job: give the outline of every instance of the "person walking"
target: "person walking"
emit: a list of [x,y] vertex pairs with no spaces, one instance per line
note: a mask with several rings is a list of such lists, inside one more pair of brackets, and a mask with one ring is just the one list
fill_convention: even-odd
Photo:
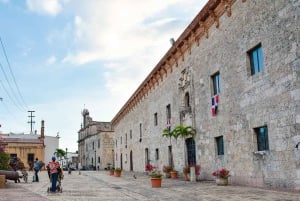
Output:
[[56,161],[56,157],[54,156],[53,156],[51,161],[48,163],[47,168],[49,168],[50,174],[50,176],[52,183],[50,191],[52,192],[56,192],[56,185],[58,176],[58,172],[60,168],[60,164]]
[[39,182],[39,180],[38,173],[41,167],[41,163],[38,161],[38,158],[36,158],[34,164],[35,177],[33,181],[34,182]]

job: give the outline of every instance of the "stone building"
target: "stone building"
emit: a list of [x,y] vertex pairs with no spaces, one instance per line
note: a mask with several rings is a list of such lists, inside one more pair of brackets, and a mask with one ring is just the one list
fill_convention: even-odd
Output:
[[[191,163],[201,164],[201,179],[213,179],[211,174],[214,170],[224,167],[231,171],[230,183],[255,186],[269,186],[279,188],[300,189],[300,150],[294,147],[300,142],[300,90],[299,86],[300,57],[299,44],[300,22],[299,18],[300,8],[300,1],[288,0],[271,1],[251,0],[210,0],[197,15],[113,119],[112,123],[115,133],[115,164],[125,170],[144,172],[146,163],[151,163],[161,169],[163,165],[170,165],[170,158],[173,153],[175,169],[181,171],[186,164]],[[173,129],[177,125],[193,126],[197,131],[195,139],[180,139],[171,141],[162,137],[162,132],[168,125]]]
[[95,169],[98,165],[100,169],[104,169],[109,164],[113,164],[113,157],[114,153],[113,146],[113,133],[112,128],[110,122],[103,122],[93,121],[89,115],[89,111],[85,108],[82,112],[83,119],[83,123],[80,130],[78,132],[78,161],[82,167],[82,168],[87,169]]
[[5,152],[9,154],[11,158],[19,158],[24,164],[25,168],[29,168],[31,163],[32,165],[36,158],[46,163],[50,161],[51,157],[55,151],[58,147],[59,137],[46,136],[45,134],[44,119],[41,122],[41,130],[40,134],[35,133],[27,134],[22,133],[22,134],[11,133],[5,134],[0,134],[0,143],[5,145]]

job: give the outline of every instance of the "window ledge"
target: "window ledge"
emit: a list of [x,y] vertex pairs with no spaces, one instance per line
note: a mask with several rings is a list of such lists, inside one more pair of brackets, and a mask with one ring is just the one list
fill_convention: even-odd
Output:
[[265,156],[267,152],[265,151],[256,151],[252,153],[255,155],[260,156],[264,159]]

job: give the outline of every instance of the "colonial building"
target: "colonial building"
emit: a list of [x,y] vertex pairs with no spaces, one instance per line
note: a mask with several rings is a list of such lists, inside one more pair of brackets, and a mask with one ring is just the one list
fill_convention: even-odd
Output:
[[[213,179],[211,174],[214,170],[224,167],[230,170],[231,175],[230,182],[236,184],[259,186],[268,186],[280,188],[300,189],[300,152],[295,147],[300,141],[300,90],[299,86],[300,58],[299,44],[300,22],[299,17],[300,9],[300,1],[222,0],[210,0],[183,32],[113,119],[112,123],[115,133],[115,165],[129,171],[137,171],[144,172],[146,164],[151,163],[159,168],[170,163],[170,158],[173,154],[175,168],[179,171],[188,163],[201,164],[201,179]],[[172,129],[177,125],[193,126],[196,130],[196,139],[186,139],[170,140],[162,137],[162,131],[169,125]]]
[[58,147],[59,137],[45,136],[44,129],[44,122],[42,119],[41,124],[41,131],[38,135],[37,132],[29,134],[23,134],[25,133],[19,134],[12,133],[6,134],[0,134],[0,138],[1,144],[5,144],[5,152],[9,154],[11,158],[20,158],[24,164],[25,168],[29,168],[37,157],[41,161],[46,162],[50,161],[53,154]]
[[113,146],[113,133],[112,128],[110,122],[103,122],[93,121],[89,115],[89,111],[85,108],[82,112],[83,120],[83,124],[80,129],[78,133],[78,158],[79,162],[83,168],[88,169],[95,169],[98,165],[100,169],[104,169],[109,164],[113,164],[113,157],[114,153]]

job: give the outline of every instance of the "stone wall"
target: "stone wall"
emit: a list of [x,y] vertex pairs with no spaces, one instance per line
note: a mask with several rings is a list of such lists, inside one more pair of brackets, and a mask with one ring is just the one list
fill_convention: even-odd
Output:
[[[224,14],[219,17],[219,26],[210,26],[207,37],[203,36],[191,46],[191,51],[186,51],[178,62],[178,67],[174,64],[162,81],[153,86],[136,106],[114,125],[116,149],[115,162],[117,166],[121,166],[126,170],[130,170],[130,152],[132,151],[132,162],[134,171],[143,171],[146,163],[146,149],[148,149],[150,162],[161,169],[163,165],[167,165],[169,140],[162,137],[162,131],[166,126],[166,105],[171,104],[172,126],[180,124],[195,126],[197,131],[196,140],[196,153],[197,163],[201,164],[201,179],[213,179],[211,173],[218,168],[225,167],[229,169],[231,174],[230,182],[243,185],[264,186],[300,189],[300,174],[299,151],[294,148],[299,141],[300,109],[299,71],[300,67],[299,35],[300,19],[299,21],[300,2],[292,0],[286,1],[271,1],[249,0],[244,2],[235,0],[231,8],[231,15]],[[250,62],[247,52],[258,44],[263,47],[264,71],[254,75],[250,74]],[[211,115],[212,82],[211,77],[216,72],[220,72],[221,80],[221,92],[219,96],[218,112],[216,116]],[[261,154],[257,153],[257,142],[254,128],[267,125],[268,131],[269,150]],[[171,141],[173,149],[175,168],[181,171],[186,161],[183,140]],[[186,115],[184,119],[180,118],[183,104],[183,98],[186,91],[191,94],[191,112]],[[217,155],[216,140],[217,136],[223,136],[224,142],[224,155]],[[178,85],[184,73],[188,72],[189,82],[185,82],[184,86]],[[132,139],[128,140],[126,148],[123,140],[132,130]],[[158,125],[154,126],[154,116],[156,112],[158,117]],[[159,149],[159,159],[155,161],[155,149]],[[142,127],[142,137],[140,141],[140,123]]]

